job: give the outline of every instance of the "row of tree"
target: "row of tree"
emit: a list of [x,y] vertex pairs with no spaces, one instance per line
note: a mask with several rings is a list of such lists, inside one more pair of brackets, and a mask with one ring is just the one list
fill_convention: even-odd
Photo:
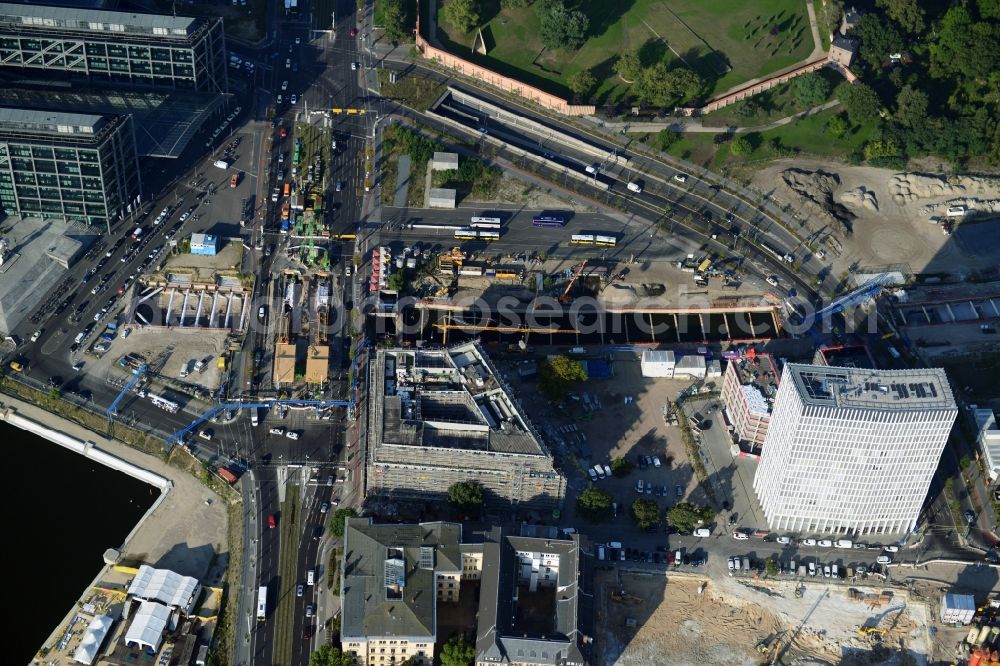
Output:
[[[697,527],[702,527],[710,523],[716,515],[715,509],[705,506],[698,506],[684,502],[673,505],[663,513],[657,503],[652,499],[640,498],[633,501],[630,507],[630,514],[636,527],[643,530],[651,529],[659,526],[665,522],[680,531],[689,533]],[[590,522],[603,522],[612,518],[615,510],[614,496],[591,483],[577,498],[577,511],[582,517]]]
[[[502,5],[506,8],[522,8],[534,4],[540,24],[539,35],[545,47],[551,49],[579,48],[586,40],[589,27],[589,19],[584,12],[569,7],[564,0],[503,0]],[[461,32],[467,33],[480,27],[483,21],[481,0],[447,0],[440,10],[443,19]]]

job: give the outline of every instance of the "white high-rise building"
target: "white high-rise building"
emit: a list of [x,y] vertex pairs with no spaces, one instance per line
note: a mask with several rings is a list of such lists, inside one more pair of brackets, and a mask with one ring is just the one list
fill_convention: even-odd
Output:
[[864,534],[900,534],[913,529],[958,410],[945,374],[941,369],[899,370],[888,371],[795,364],[785,364],[754,484],[770,529],[807,533]]

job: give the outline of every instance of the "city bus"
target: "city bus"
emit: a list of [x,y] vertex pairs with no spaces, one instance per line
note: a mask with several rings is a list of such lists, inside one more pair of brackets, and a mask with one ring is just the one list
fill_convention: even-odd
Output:
[[256,617],[258,621],[266,621],[267,597],[267,586],[260,586],[258,594]]
[[476,229],[499,230],[502,224],[502,219],[495,217],[472,217],[470,227]]
[[616,245],[617,241],[616,237],[605,234],[589,233],[572,234],[571,238],[571,244],[594,245],[613,247]]
[[560,228],[564,227],[566,223],[564,217],[554,216],[534,216],[532,223],[534,227],[541,227]]
[[500,235],[499,231],[480,230],[468,228],[458,229],[454,231],[454,238],[459,239],[475,239],[491,241],[500,239]]

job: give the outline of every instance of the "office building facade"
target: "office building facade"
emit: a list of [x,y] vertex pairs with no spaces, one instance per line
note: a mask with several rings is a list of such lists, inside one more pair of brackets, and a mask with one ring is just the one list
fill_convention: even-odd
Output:
[[76,221],[106,227],[128,214],[129,206],[134,206],[142,192],[131,117],[35,111],[0,107],[0,207],[10,216]]
[[34,76],[43,70],[47,78],[60,71],[69,78],[116,85],[187,89],[209,92],[224,93],[227,87],[226,53],[222,19],[178,17],[127,12],[85,10],[62,7],[6,3],[0,3],[0,68],[26,70]]
[[882,371],[869,369],[787,364],[783,371],[754,484],[769,527],[775,530],[853,535],[901,534],[913,529],[958,411],[944,370],[934,369]]

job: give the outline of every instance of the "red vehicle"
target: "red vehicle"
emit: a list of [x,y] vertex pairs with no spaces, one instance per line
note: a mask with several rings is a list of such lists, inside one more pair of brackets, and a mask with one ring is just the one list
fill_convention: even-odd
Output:
[[352,37],[356,37],[357,33],[357,32],[356,28],[352,28],[350,32],[350,36]]
[[283,126],[282,125],[279,132],[280,138],[286,138],[287,136],[287,129]]
[[268,517],[268,521],[269,529],[270,527],[272,529],[276,527],[276,515],[271,513]]

